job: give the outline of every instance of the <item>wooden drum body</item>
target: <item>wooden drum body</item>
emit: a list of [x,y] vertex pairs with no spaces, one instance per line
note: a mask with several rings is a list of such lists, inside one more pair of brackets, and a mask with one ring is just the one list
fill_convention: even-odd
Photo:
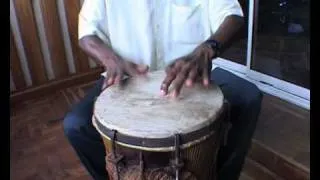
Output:
[[181,93],[178,99],[172,99],[160,96],[159,92],[161,83],[166,74],[162,71],[157,71],[148,74],[147,77],[132,78],[120,86],[116,85],[106,89],[101,94],[97,99],[95,103],[93,118],[93,123],[95,127],[101,135],[105,145],[106,151],[106,168],[111,180],[126,180],[141,179],[150,180],[165,179],[198,180],[211,180],[216,179],[216,158],[220,143],[225,134],[226,126],[226,110],[223,95],[219,87],[213,85],[208,88],[204,88],[197,84],[192,88],[184,88]]

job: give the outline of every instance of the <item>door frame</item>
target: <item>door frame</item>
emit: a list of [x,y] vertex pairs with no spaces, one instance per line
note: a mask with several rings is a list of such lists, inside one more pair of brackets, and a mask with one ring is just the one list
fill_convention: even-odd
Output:
[[[252,70],[248,70],[246,66],[233,62],[227,59],[218,58],[213,61],[213,64],[234,74],[255,84],[262,91],[266,93],[277,97],[288,102],[296,105],[305,109],[310,110],[310,90],[303,88],[298,86],[276,78]],[[306,95],[306,97],[301,97],[301,95]],[[281,87],[286,87],[282,89]]]

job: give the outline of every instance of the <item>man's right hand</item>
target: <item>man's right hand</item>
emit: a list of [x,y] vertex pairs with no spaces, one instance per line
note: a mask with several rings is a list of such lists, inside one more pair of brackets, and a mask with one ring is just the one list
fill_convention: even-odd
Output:
[[113,84],[118,83],[121,81],[124,75],[134,77],[132,76],[147,74],[149,67],[145,65],[140,65],[124,60],[119,56],[110,48],[97,36],[93,35],[82,37],[79,41],[80,48],[88,55],[94,59],[95,61],[103,66],[107,72],[107,76],[103,85],[103,89]]
[[114,54],[113,54],[103,63],[107,72],[107,76],[105,80],[104,87],[107,87],[111,85],[119,83],[122,79],[124,75],[132,77],[146,74],[148,71],[149,67],[145,65],[141,65],[137,64],[127,61],[124,60],[118,56]]

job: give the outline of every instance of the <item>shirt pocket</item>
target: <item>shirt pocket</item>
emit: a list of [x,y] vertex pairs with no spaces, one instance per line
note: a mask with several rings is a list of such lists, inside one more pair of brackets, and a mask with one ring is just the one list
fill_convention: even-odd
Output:
[[191,4],[172,3],[170,7],[171,7],[171,11],[170,24],[172,35],[172,41],[176,43],[180,43],[193,44],[200,43],[205,40],[204,39],[204,30],[202,17],[201,4],[196,1]]

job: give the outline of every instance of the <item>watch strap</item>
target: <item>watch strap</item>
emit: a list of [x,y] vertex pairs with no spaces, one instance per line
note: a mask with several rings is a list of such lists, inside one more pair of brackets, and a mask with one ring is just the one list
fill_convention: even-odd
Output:
[[215,51],[215,54],[213,58],[215,58],[219,56],[220,55],[221,45],[218,41],[211,39],[204,42],[206,43],[204,44],[208,45],[211,49]]

